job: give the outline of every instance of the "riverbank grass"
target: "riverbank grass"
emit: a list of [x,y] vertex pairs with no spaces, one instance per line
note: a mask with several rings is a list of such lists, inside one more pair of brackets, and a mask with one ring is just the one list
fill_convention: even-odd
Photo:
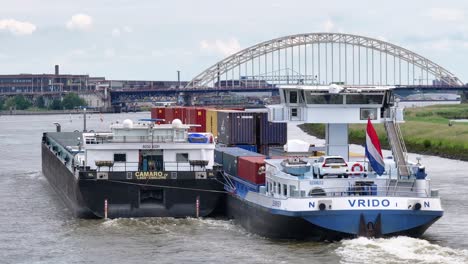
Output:
[[[405,123],[401,123],[400,126],[408,151],[410,152],[433,155],[464,160],[468,160],[468,122],[455,122],[450,120],[468,119],[468,104],[462,104],[458,105],[443,105],[414,108],[409,108],[405,109]],[[349,130],[349,142],[353,144],[365,145],[365,131],[366,125],[350,125]],[[318,124],[304,124],[300,126],[305,132],[321,138],[325,138],[324,125]],[[374,124],[376,130],[383,148],[390,149],[383,124]]]

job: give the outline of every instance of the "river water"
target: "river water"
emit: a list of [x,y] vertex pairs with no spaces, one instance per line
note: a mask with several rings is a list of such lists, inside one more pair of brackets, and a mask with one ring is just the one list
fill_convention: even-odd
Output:
[[[183,219],[161,218],[99,220],[74,219],[41,173],[40,143],[42,132],[55,130],[54,122],[61,123],[63,132],[82,129],[82,115],[47,115],[43,116],[0,116],[0,263],[468,263],[468,163],[430,156],[421,156],[432,179],[433,186],[440,189],[445,215],[429,229],[421,239],[402,237],[386,239],[373,239],[361,238],[331,243],[322,243],[298,241],[280,241],[263,238],[249,233],[232,221],[223,219]],[[89,115],[87,120],[88,128],[97,131],[107,130],[110,123],[117,120],[147,118],[149,113]],[[313,143],[321,142],[317,139],[303,134],[299,129],[291,125],[288,136],[307,140]],[[352,151],[362,152],[362,147],[352,146]],[[409,155],[413,160],[417,155]]]

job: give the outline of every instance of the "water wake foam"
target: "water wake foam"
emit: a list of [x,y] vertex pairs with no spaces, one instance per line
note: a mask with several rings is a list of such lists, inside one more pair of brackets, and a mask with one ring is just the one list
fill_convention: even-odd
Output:
[[229,230],[237,230],[237,226],[230,220],[218,219],[190,218],[182,218],[160,217],[156,217],[152,218],[123,218],[102,220],[101,225],[105,228],[120,230],[124,229],[143,228],[154,231],[159,230],[165,232],[171,232],[171,230],[180,230],[185,228],[190,229],[199,227],[202,228]]
[[341,263],[468,263],[468,250],[458,250],[433,244],[425,240],[406,237],[396,237],[387,239],[377,239],[359,238],[351,240],[345,240],[341,242],[341,246],[336,249],[336,253],[343,258]]

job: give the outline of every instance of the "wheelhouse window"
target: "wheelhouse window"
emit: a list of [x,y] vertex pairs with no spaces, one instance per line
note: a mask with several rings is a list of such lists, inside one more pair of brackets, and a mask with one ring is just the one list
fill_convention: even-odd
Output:
[[346,97],[346,104],[382,104],[384,95],[382,94],[347,94]]
[[114,162],[126,162],[126,153],[114,153]]
[[296,91],[290,91],[289,94],[289,103],[296,104],[298,103],[298,92]]
[[176,161],[179,162],[183,163],[184,162],[188,162],[189,160],[188,153],[177,153],[176,156]]
[[376,120],[377,118],[377,109],[373,108],[361,108],[360,111],[360,118],[361,120],[365,120],[369,118],[372,120]]
[[321,93],[311,92],[307,92],[306,95],[306,100],[307,104],[343,104],[344,100],[344,99],[343,95],[337,94]]

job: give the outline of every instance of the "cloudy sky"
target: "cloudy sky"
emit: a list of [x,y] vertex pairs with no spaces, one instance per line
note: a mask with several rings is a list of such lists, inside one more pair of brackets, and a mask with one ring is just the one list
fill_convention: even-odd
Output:
[[445,67],[468,83],[468,1],[448,0],[379,1],[365,0],[342,1],[334,0],[321,1],[311,0],[298,1],[292,0],[238,0],[234,1],[206,0],[175,0],[171,1],[149,0],[0,0],[0,74],[17,73],[53,73],[53,64],[61,64],[61,72],[99,76],[116,79],[175,80],[177,70],[181,71],[182,80],[187,80],[228,55],[259,42],[291,34],[318,32],[339,32],[356,34],[382,39],[409,49],[426,57]]

